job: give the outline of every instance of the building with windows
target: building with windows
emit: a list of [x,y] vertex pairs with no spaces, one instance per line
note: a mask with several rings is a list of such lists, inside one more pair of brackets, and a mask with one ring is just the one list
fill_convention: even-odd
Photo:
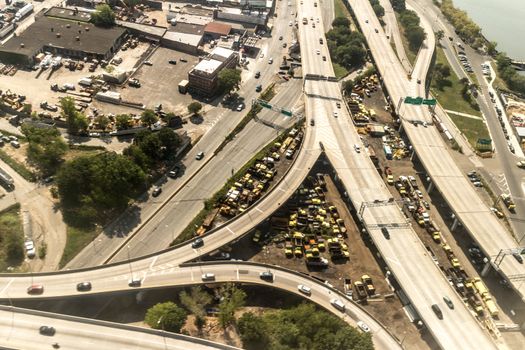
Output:
[[217,91],[218,85],[218,76],[221,70],[228,68],[235,68],[238,63],[238,55],[235,51],[227,49],[221,47],[217,47],[205,58],[198,63],[188,74],[188,79],[189,83],[188,87],[190,92],[209,97],[214,95]]

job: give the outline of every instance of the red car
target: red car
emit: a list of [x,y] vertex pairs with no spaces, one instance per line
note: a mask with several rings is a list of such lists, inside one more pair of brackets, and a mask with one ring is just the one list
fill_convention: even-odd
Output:
[[39,295],[43,293],[44,289],[45,288],[41,285],[32,285],[27,289],[27,293],[31,295]]

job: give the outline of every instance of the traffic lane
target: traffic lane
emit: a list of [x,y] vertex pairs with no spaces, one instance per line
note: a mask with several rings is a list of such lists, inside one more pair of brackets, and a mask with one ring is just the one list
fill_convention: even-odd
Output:
[[[219,153],[211,159],[206,168],[214,171],[201,171],[188,183],[179,192],[157,215],[158,219],[150,221],[141,230],[129,243],[131,249],[123,249],[110,261],[114,262],[126,260],[130,257],[138,257],[164,249],[172,242],[203,207],[203,202],[220,189],[227,179],[250,160],[255,153],[265,146],[278,135],[278,131],[260,123],[250,121],[243,131]],[[290,109],[295,105],[299,97],[295,92],[300,86],[300,80],[291,80],[283,85],[275,98],[275,104]],[[271,110],[263,109],[259,118],[269,121],[286,128],[292,126],[295,121],[294,118],[286,117]]]
[[[61,319],[59,315],[44,313],[40,316],[6,310],[0,310],[0,338],[4,346],[28,349],[40,349],[46,345],[50,347],[56,342],[63,348],[86,349],[112,349],[116,348],[137,349],[172,349],[183,350],[189,347],[201,350],[219,348],[212,346],[205,346],[200,343],[194,343],[190,336],[187,341],[174,339],[167,337],[140,332],[138,326],[135,331],[121,329],[113,327],[95,325],[79,321],[69,321]],[[54,327],[56,331],[53,337],[39,334],[39,328],[43,325]],[[137,338],[137,330],[141,335]]]
[[[421,291],[415,293],[418,295],[415,302],[419,307],[420,313],[432,328],[433,332],[437,335],[443,332],[447,334],[457,334],[457,326],[470,327],[472,320],[467,310],[463,308],[457,311],[460,315],[453,314],[449,315],[448,310],[442,310],[445,317],[455,320],[444,323],[437,319],[430,307],[433,304],[438,304],[443,309],[445,305],[442,299],[441,291],[445,291],[458,306],[463,302],[440,275],[435,283],[435,275],[439,271],[426,252],[418,238],[412,230],[402,229],[393,230],[395,237],[387,241],[379,228],[371,232],[374,242],[379,242],[382,254],[390,265],[394,264],[394,271],[400,282],[415,284],[415,288],[410,290],[409,296],[414,297],[412,290]],[[388,191],[382,180],[377,181],[378,175],[374,168],[370,173],[365,173],[370,167],[366,168],[366,163],[372,163],[363,154],[352,151],[350,145],[360,139],[353,128],[345,123],[350,123],[347,115],[343,112],[342,118],[330,119],[335,133],[334,137],[343,143],[338,151],[327,150],[327,154],[332,163],[338,170],[338,175],[353,200],[362,197],[364,189],[370,186],[372,191],[364,193],[372,196],[362,200],[370,201],[379,197],[390,197]],[[381,207],[366,209],[364,214],[366,222],[375,222],[379,224],[391,223],[395,217],[401,224],[406,221],[395,203],[392,207]],[[407,261],[417,261],[420,263],[407,265],[411,270],[398,269],[401,263],[396,257],[402,257]],[[453,339],[451,338],[446,341],[447,346],[458,347],[464,339],[460,336]],[[356,183],[357,178],[367,178],[377,180],[369,184]],[[430,290],[424,287],[429,283],[435,285],[440,282],[441,287]],[[324,100],[308,98],[310,104],[319,103]],[[333,105],[325,102],[325,111],[330,112]],[[377,188],[377,183],[383,184],[381,188],[385,194],[381,196],[381,190]],[[407,249],[407,241],[413,242],[411,249]],[[351,169],[359,172],[361,176],[354,176]],[[474,324],[473,332],[479,332],[478,325]],[[330,83],[323,83],[322,85],[329,90]],[[341,134],[341,130],[350,130],[350,133]],[[428,276],[422,280],[420,276]],[[361,203],[354,203],[357,207]],[[425,304],[429,307],[420,307]],[[431,277],[432,281],[427,280]]]

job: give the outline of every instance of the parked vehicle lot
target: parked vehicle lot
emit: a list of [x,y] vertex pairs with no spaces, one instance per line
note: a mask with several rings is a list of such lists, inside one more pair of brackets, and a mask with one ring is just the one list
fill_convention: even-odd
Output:
[[[188,78],[188,72],[198,61],[198,57],[176,51],[167,48],[159,47],[148,60],[152,65],[142,65],[132,77],[139,80],[141,84],[141,88],[122,88],[120,91],[124,100],[141,102],[149,108],[153,108],[157,104],[162,103],[165,110],[173,111],[176,113],[185,113],[187,105],[192,102],[192,98],[190,94],[180,94],[178,91],[178,85],[180,81]],[[170,59],[178,62],[176,64],[169,64]]]

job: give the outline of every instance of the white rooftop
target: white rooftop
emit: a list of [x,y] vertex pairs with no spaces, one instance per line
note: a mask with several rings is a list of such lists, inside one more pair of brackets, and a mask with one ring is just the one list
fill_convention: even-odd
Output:
[[214,58],[223,58],[224,60],[229,58],[229,57],[235,53],[233,50],[221,47],[216,47],[211,53],[210,55]]
[[212,59],[205,59],[201,61],[194,67],[195,72],[196,71],[200,71],[209,74],[213,73],[215,71],[221,66],[222,62]]
[[179,42],[196,47],[200,44],[202,37],[202,35],[198,35],[178,32],[173,31],[169,31],[165,33],[164,38],[165,39],[175,42]]

